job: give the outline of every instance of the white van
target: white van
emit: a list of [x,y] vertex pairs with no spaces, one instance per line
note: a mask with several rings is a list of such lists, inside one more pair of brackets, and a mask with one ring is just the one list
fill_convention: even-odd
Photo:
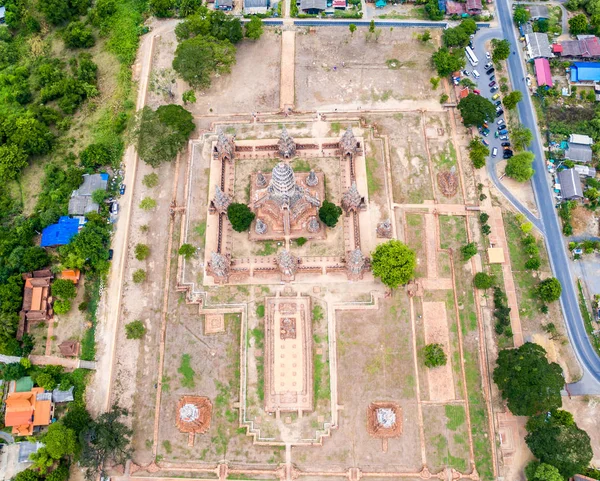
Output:
[[495,146],[492,151],[492,152],[491,156],[494,157],[496,157],[498,152],[498,150]]
[[473,70],[472,73],[475,78],[478,79],[480,76],[479,72],[477,70]]

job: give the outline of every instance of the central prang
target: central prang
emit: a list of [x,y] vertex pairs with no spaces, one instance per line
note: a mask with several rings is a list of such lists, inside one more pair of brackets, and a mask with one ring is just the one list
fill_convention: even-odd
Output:
[[311,170],[309,173],[295,173],[288,162],[280,162],[275,166],[270,174],[256,173],[252,176],[251,187],[251,207],[256,214],[255,225],[250,234],[252,240],[308,237],[317,238],[325,235],[325,231],[321,226],[317,216],[318,210],[324,197],[324,185],[323,174]]

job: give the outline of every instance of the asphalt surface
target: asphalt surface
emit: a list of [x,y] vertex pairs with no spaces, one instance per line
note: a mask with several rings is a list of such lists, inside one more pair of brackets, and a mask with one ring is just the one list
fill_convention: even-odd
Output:
[[[532,183],[537,205],[540,213],[541,225],[554,276],[561,282],[563,289],[560,301],[569,338],[577,358],[581,364],[583,375],[580,381],[569,385],[568,389],[571,394],[600,394],[600,359],[594,350],[588,337],[578,304],[578,296],[567,256],[566,245],[558,218],[548,176],[546,172],[545,157],[535,117],[535,112],[525,80],[526,73],[521,55],[522,44],[518,42],[512,20],[512,11],[508,0],[500,0],[497,4],[498,18],[502,29],[501,36],[511,42],[513,51],[508,60],[509,72],[514,89],[523,92],[523,99],[519,104],[519,116],[523,125],[532,131],[534,139],[529,150],[535,154],[534,167],[536,172],[532,179]],[[475,40],[480,49],[491,31],[487,31]],[[494,181],[499,188],[499,182]]]

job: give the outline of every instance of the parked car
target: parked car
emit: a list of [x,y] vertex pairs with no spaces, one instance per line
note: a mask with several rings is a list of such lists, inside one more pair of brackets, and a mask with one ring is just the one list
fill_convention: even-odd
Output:
[[470,77],[470,73],[469,71],[465,69],[465,70],[462,71],[463,74],[468,77],[469,75]]
[[480,76],[479,72],[477,70],[473,70],[472,73],[474,77],[474,78],[478,79]]
[[489,146],[489,142],[488,144],[487,140],[483,139],[481,139],[482,143],[486,146]]
[[495,94],[492,98],[493,100],[497,100],[500,96],[500,94]]
[[508,140],[508,135],[501,135],[499,138],[499,139],[504,141]]
[[502,141],[501,146],[506,147],[510,147],[511,143],[510,145],[510,142],[503,142]]
[[490,130],[488,129],[483,129],[481,133],[482,133],[483,136],[488,136],[490,132]]
[[496,124],[499,126],[505,123],[504,119],[500,119],[496,121]]
[[509,150],[505,150],[503,156],[504,159],[508,159],[512,157],[513,156],[513,152]]
[[482,95],[481,94],[480,90],[476,89],[473,90],[474,94],[478,95]]
[[490,90],[490,92],[492,92],[493,93],[498,91],[498,87],[497,86],[493,86]]
[[489,69],[494,65],[490,62],[489,62],[483,67],[487,70]]
[[528,87],[531,86],[531,81],[530,77],[527,77],[526,79],[526,83]]
[[114,253],[113,249],[109,249],[108,254],[108,259],[109,261],[113,259],[113,255]]
[[497,156],[498,150],[495,146],[492,150],[491,157],[494,158]]
[[491,75],[489,78],[490,82],[491,81],[495,80],[495,75]]
[[496,112],[496,117],[498,117],[502,115],[503,115],[504,111],[501,109]]
[[490,61],[491,57],[490,53],[486,51],[485,54],[488,61],[489,59]]
[[500,107],[502,103],[500,100],[498,100],[493,103],[498,107]]
[[487,122],[484,122],[482,126],[484,128],[489,128],[489,126]]
[[[499,134],[499,135],[504,136],[508,134],[508,130],[505,128],[498,130]],[[501,137],[500,136],[501,140],[503,140],[505,139],[501,139],[503,138]]]
[[120,195],[124,195],[126,188],[125,184],[120,184],[120,190],[119,188],[120,194]]
[[494,87],[493,86],[497,84],[495,83],[497,82],[493,81],[491,82],[490,82],[488,86],[490,87]]
[[119,207],[117,202],[113,202],[110,209],[111,213],[116,215],[117,214],[118,214]]
[[494,134],[494,137],[497,138],[499,137],[499,134],[497,130]]
[[494,68],[491,68],[487,70],[486,73],[488,76],[492,74],[495,70]]

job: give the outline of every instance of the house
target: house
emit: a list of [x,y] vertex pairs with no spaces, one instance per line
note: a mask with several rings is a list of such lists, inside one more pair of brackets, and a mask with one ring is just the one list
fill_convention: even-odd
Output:
[[560,43],[559,48],[553,46],[553,51],[561,56],[567,58],[584,58],[591,59],[600,57],[600,42],[598,38],[592,35],[581,35],[575,40],[567,40]]
[[465,4],[448,0],[446,2],[446,14],[451,15],[460,15],[466,12],[465,9]]
[[592,167],[580,165],[575,165],[574,168],[577,172],[580,177],[593,178],[596,176],[596,169]]
[[571,134],[569,137],[569,144],[575,144],[586,145],[590,146],[594,143],[592,138],[590,136],[579,134]]
[[233,0],[215,0],[215,9],[218,9],[224,11],[231,11],[233,8]]
[[67,357],[77,357],[79,353],[80,345],[78,342],[70,340],[71,341],[64,341],[58,346],[62,356]]
[[587,163],[592,160],[592,150],[589,145],[575,144],[569,144],[568,148],[565,152],[565,158],[577,162],[582,162]]
[[62,279],[69,280],[75,284],[77,286],[81,275],[80,270],[76,269],[70,269],[68,270],[63,270],[58,276],[58,278]]
[[487,249],[488,261],[491,264],[501,264],[505,263],[505,257],[503,248],[499,247],[491,247]]
[[531,20],[548,19],[549,17],[549,11],[547,6],[543,5],[530,5],[528,8],[530,15]]
[[41,244],[40,242],[41,247],[53,247],[68,244],[72,238],[78,233],[79,227],[79,220],[66,216],[62,216],[57,223],[46,227],[42,231]]
[[244,0],[243,7],[244,13],[249,14],[265,14],[269,8],[269,0]]
[[335,9],[344,9],[344,11],[347,7],[347,0],[333,0],[332,3],[332,7]]
[[54,408],[51,399],[47,399],[43,388],[38,387],[26,392],[12,392],[8,394],[5,403],[5,426],[12,427],[12,434],[19,436],[31,436],[36,428],[47,426],[50,424]]
[[20,340],[24,333],[28,333],[30,326],[52,319],[53,315],[52,304],[52,300],[50,296],[50,284],[54,276],[49,269],[25,273],[22,276],[25,281],[22,308],[19,314],[20,319],[16,337]]
[[482,1],[480,0],[466,0],[466,12],[470,14],[471,15],[477,15],[481,14],[482,10]]
[[301,9],[304,13],[311,14],[317,14],[326,9],[327,7],[327,0],[301,0],[300,7],[300,11]]
[[600,81],[600,62],[574,62],[571,67],[571,72],[570,80],[572,83],[591,82],[596,82]]
[[83,183],[77,190],[73,191],[69,202],[68,215],[84,215],[90,212],[97,212],[99,207],[98,203],[92,202],[92,193],[98,190],[106,190],[108,185],[109,175],[106,173],[102,173],[98,174],[83,174]]
[[62,391],[58,389],[54,389],[51,394],[52,402],[57,403],[61,403],[74,401],[73,390],[74,392],[74,388],[72,385],[68,390]]
[[553,86],[553,83],[551,75],[550,66],[548,59],[544,58],[536,58],[534,61],[535,70],[536,74],[536,78],[538,86],[542,86],[545,85],[551,87]]
[[579,200],[583,198],[583,191],[579,175],[575,169],[566,169],[559,172],[557,176],[561,189],[561,194],[564,200]]
[[550,58],[554,57],[548,38],[548,35],[545,33],[539,33],[533,32],[525,35],[526,46],[527,50],[528,57],[533,59],[542,57],[545,58]]

